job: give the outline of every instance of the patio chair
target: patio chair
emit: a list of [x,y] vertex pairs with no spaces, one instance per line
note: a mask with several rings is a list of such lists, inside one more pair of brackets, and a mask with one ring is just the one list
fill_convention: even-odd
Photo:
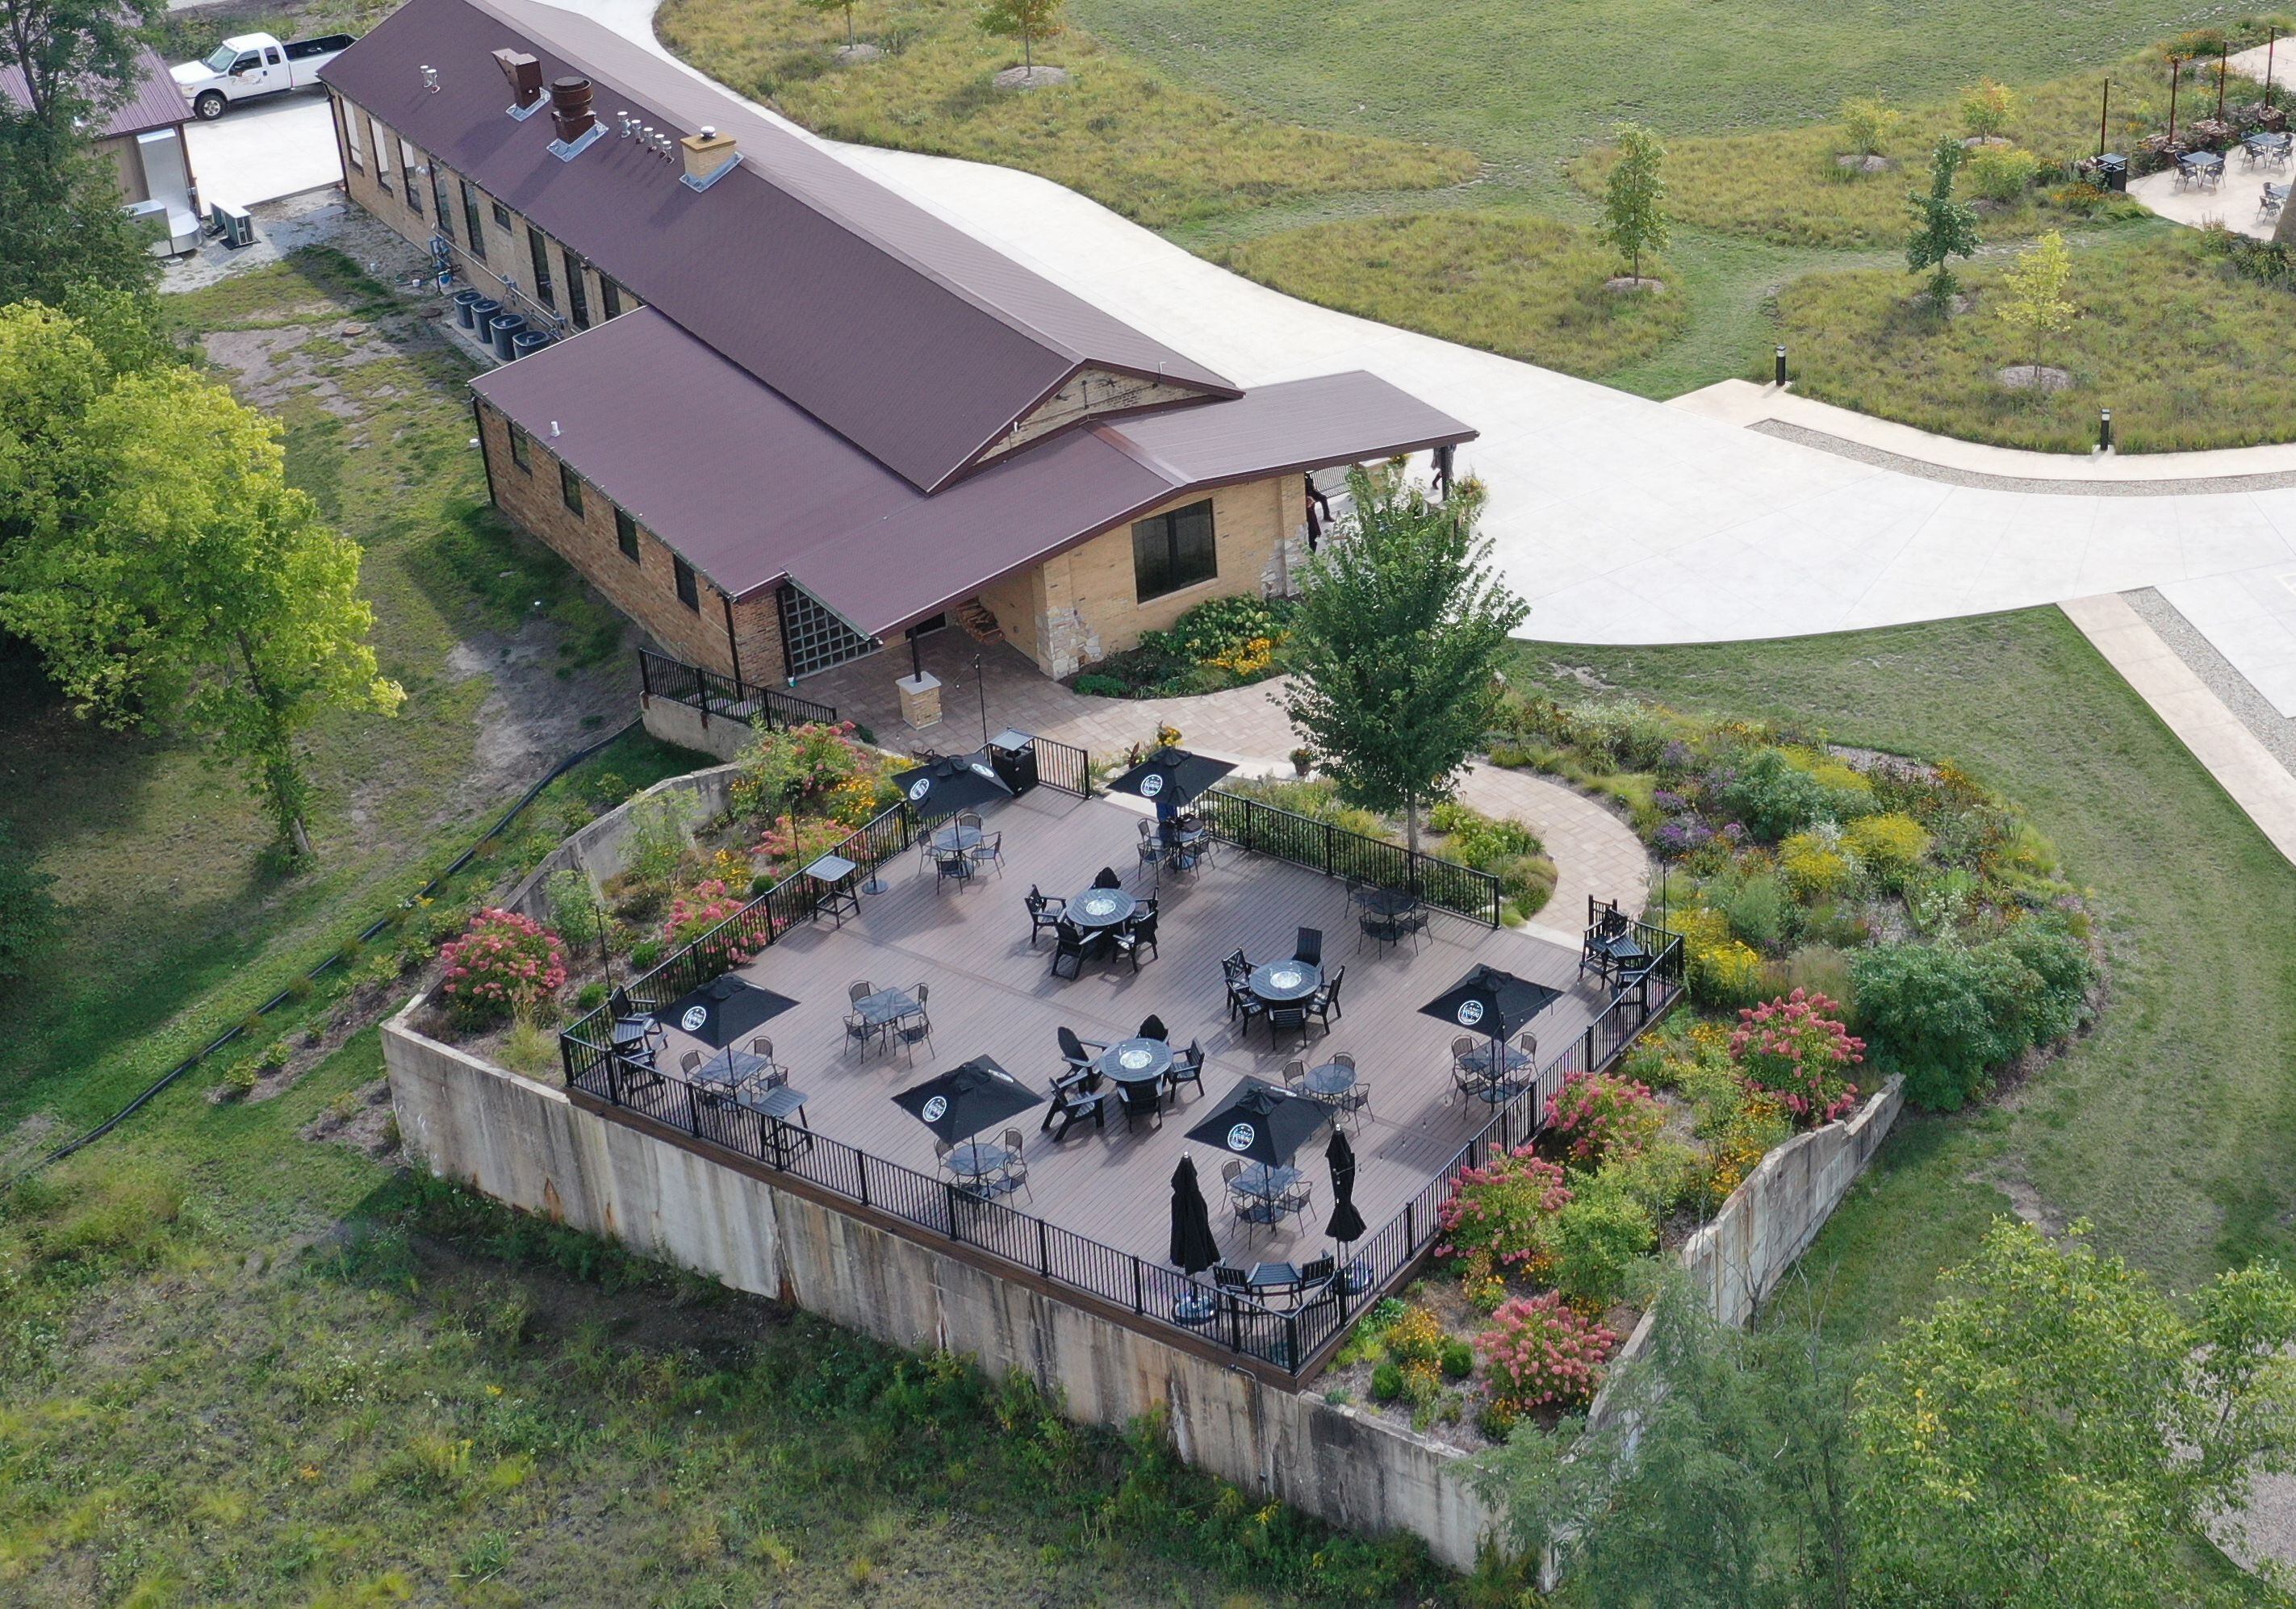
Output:
[[961,882],[970,880],[974,874],[975,866],[969,854],[964,851],[935,850],[933,858],[936,873],[936,889],[952,882]]
[[1243,1164],[1239,1159],[1230,1157],[1224,1162],[1221,1170],[1221,1178],[1225,1192],[1231,1206],[1242,1217],[1250,1200],[1240,1186],[1240,1180]]
[[1302,927],[1299,930],[1294,959],[1311,966],[1320,966],[1324,937],[1320,929]]
[[1077,1122],[1088,1117],[1096,1129],[1103,1130],[1108,1095],[1098,1088],[1102,1076],[1094,1069],[1073,1073],[1054,1082],[1052,1099],[1040,1126],[1040,1133],[1051,1130],[1056,1120],[1061,1127],[1051,1135],[1054,1143],[1060,1143]]
[[1177,1099],[1179,1087],[1185,1084],[1193,1086],[1200,1093],[1202,1088],[1202,1076],[1204,1055],[1199,1041],[1192,1041],[1185,1050],[1177,1055],[1168,1076]]
[[[1086,940],[1081,930],[1064,917],[1055,925],[1055,951],[1051,963],[1051,976],[1074,979],[1080,976],[1086,951]],[[1071,964],[1066,972],[1062,970],[1064,962]]]
[[986,865],[994,865],[1000,879],[1002,874],[1001,831],[986,834],[981,841],[965,852],[968,858],[976,867]]
[[1169,1038],[1168,1030],[1160,1015],[1152,1014],[1142,1021],[1137,1030],[1137,1038],[1163,1041]]
[[1112,937],[1112,941],[1118,952],[1128,957],[1136,973],[1138,969],[1143,949],[1160,952],[1157,937],[1158,915],[1152,906],[1144,915],[1136,915]]
[[1324,1029],[1328,1032],[1332,1019],[1343,1014],[1340,1010],[1339,997],[1347,971],[1343,964],[1308,1001],[1307,1009],[1317,1014]]
[[1158,1087],[1152,1083],[1129,1083],[1118,1085],[1118,1096],[1126,1114],[1128,1129],[1143,1116],[1155,1119],[1160,1128],[1161,1101]]
[[1007,1153],[1009,1160],[998,1174],[995,1184],[998,1193],[1007,1195],[1026,1193],[1033,1198],[1028,1181],[1028,1165],[1023,1153],[1022,1132],[1017,1128],[1008,1128],[1003,1132],[999,1142]]
[[1072,1069],[1096,1070],[1096,1062],[1093,1054],[1108,1048],[1104,1044],[1082,1040],[1072,1029],[1063,1024],[1056,1027],[1056,1039],[1064,1060]]
[[701,1052],[689,1050],[681,1055],[679,1065],[681,1075],[690,1080],[692,1076],[702,1064],[704,1058]]
[[1365,909],[1356,912],[1358,932],[1358,952],[1366,940],[1383,945],[1397,943],[1400,940],[1403,929],[1397,916]]
[[913,991],[919,1008],[914,1014],[898,1019],[889,1026],[889,1030],[898,1035],[909,1055],[913,1057],[915,1045],[921,1042],[931,1044],[932,1036],[929,1010],[929,985],[921,981]]
[[2267,182],[2261,186],[2259,201],[2259,218],[2274,218],[2284,209],[2288,198],[2290,188],[2288,185],[2274,185]]
[[1306,1076],[1307,1067],[1305,1059],[1293,1059],[1285,1063],[1281,1073],[1281,1081],[1286,1089],[1298,1092]]
[[961,828],[971,828],[978,831],[983,828],[983,817],[977,809],[967,809],[957,812],[955,817],[955,825]]
[[769,1038],[760,1036],[751,1038],[749,1048],[750,1054],[759,1058],[767,1064],[759,1076],[761,1087],[768,1089],[786,1086],[791,1073],[788,1068],[775,1061],[773,1042]]
[[1065,899],[1044,896],[1037,885],[1032,884],[1024,900],[1031,923],[1029,945],[1032,949],[1035,939],[1041,932],[1056,928],[1063,918],[1065,910]]
[[1112,867],[1103,866],[1095,876],[1092,885],[1094,889],[1116,890],[1122,887],[1121,879]]
[[1267,1006],[1264,1010],[1272,1037],[1278,1033],[1297,1032],[1304,1038],[1308,1025],[1308,1010],[1302,1003]]
[[1216,1265],[1211,1271],[1215,1286],[1223,1297],[1232,1299],[1250,1294],[1248,1272],[1242,1268],[1226,1265]]
[[1300,1288],[1302,1305],[1308,1305],[1330,1293],[1328,1290],[1337,1277],[1337,1264],[1335,1256],[1325,1254],[1300,1265]]
[[[856,1010],[849,1013],[844,1020],[844,1025],[849,1040],[856,1041],[865,1050],[868,1038],[878,1030]],[[876,991],[873,984],[865,981],[857,981],[849,985],[849,1003],[857,1007],[859,1002]]]
[[1138,867],[1153,871],[1160,874],[1166,853],[1166,848],[1157,832],[1157,824],[1144,819],[1137,822],[1137,838],[1136,848]]

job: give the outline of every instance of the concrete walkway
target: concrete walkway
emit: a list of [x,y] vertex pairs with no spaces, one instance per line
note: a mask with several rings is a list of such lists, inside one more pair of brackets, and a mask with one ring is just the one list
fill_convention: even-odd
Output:
[[2276,221],[2260,211],[2263,184],[2287,185],[2292,169],[2287,163],[2276,168],[2247,166],[2238,150],[2226,153],[2224,176],[2214,190],[2180,185],[2175,171],[2155,172],[2130,181],[2127,193],[2157,215],[2197,229],[2218,225],[2259,241],[2271,238]]

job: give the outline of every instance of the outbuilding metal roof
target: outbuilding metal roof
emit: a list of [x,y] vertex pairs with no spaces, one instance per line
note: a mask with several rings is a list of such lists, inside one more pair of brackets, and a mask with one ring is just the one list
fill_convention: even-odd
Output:
[[[1229,382],[907,201],[718,88],[575,13],[528,0],[411,0],[322,71],[343,95],[527,217],[706,345],[918,488],[935,491],[965,472],[1081,367],[1103,367],[1230,397]],[[571,72],[589,78],[606,135],[567,162],[549,154],[553,124],[546,111],[522,122],[505,115],[511,94],[489,53],[507,45],[537,56],[546,79]],[[626,111],[676,136],[709,126],[737,139],[742,166],[700,193],[678,182],[683,168],[615,135],[616,113]],[[684,408],[631,425],[671,439],[690,423]],[[424,67],[436,69],[437,89],[425,89]]]
[[[129,98],[109,112],[96,138],[124,137],[189,121],[189,105],[164,62],[150,46],[139,50],[136,80]],[[26,77],[20,66],[0,66],[0,93],[22,109],[30,107],[30,95]]]

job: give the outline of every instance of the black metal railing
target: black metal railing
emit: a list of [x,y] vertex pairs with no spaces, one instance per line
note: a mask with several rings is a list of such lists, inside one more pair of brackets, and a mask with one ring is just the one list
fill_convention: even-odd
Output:
[[1094,794],[1089,753],[1080,747],[1038,736],[1031,738],[1029,747],[1035,756],[1037,783],[1087,800]]
[[1377,839],[1216,787],[1200,797],[1194,807],[1216,839],[1333,876],[1377,887],[1410,891],[1430,905],[1495,928],[1501,924],[1502,885],[1490,874]]
[[649,697],[660,697],[698,709],[706,719],[715,717],[779,730],[807,723],[835,724],[839,717],[834,708],[780,689],[760,686],[664,656],[642,647],[638,652],[643,693]]

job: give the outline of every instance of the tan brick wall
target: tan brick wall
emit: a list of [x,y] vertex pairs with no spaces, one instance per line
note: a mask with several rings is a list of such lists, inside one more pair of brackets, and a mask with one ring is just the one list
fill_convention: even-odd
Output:
[[[540,439],[529,439],[529,472],[514,461],[507,418],[482,401],[478,408],[497,505],[512,522],[563,556],[619,611],[637,623],[676,658],[731,676],[734,658],[727,641],[723,596],[703,578],[696,576],[700,610],[689,610],[676,596],[672,552],[641,524],[638,528],[640,558],[634,563],[619,548],[611,499],[585,481],[579,516],[565,507],[558,460]],[[752,685],[778,685],[785,682],[777,604],[773,593],[763,593],[733,606],[742,676]]]
[[[1137,599],[1130,521],[981,594],[1011,641],[1050,675],[1060,676],[1136,644],[1143,631],[1166,628],[1189,609],[1213,597],[1262,595],[1285,587],[1281,549],[1305,523],[1305,495],[1299,475],[1218,487],[1211,493],[1218,571],[1213,578],[1142,603]],[[1193,494],[1149,512],[1154,513],[1197,501],[1206,494]]]

